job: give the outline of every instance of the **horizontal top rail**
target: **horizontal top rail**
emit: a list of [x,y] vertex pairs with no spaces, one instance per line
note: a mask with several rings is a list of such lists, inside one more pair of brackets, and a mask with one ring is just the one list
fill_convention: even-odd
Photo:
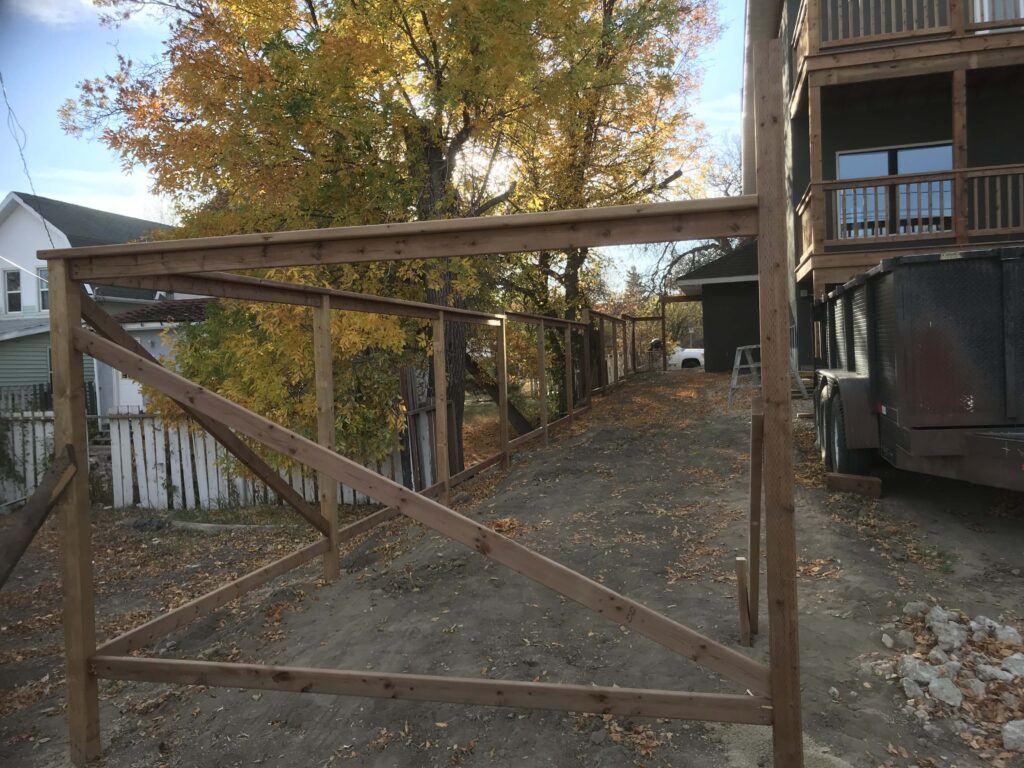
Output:
[[749,195],[733,197],[484,217],[199,238],[39,251],[42,259],[68,259],[74,281],[97,280],[144,275],[160,275],[306,265],[438,258],[574,248],[757,235],[757,197]]
[[503,314],[508,318],[514,320],[520,320],[525,322],[538,323],[542,321],[553,326],[564,326],[585,327],[587,324],[581,321],[522,312],[507,311]]

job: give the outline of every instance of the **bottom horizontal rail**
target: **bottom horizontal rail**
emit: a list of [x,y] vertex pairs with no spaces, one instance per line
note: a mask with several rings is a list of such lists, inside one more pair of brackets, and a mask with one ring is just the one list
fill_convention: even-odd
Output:
[[103,679],[339,695],[617,715],[768,725],[772,723],[772,710],[769,698],[749,696],[484,679],[321,669],[250,664],[97,655],[89,659],[93,673]]

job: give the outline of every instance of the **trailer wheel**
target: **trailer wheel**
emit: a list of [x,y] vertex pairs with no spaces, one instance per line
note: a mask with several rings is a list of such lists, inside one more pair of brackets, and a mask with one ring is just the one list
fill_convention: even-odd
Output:
[[845,419],[841,396],[837,388],[828,400],[829,431],[831,461],[825,464],[835,472],[845,474],[861,475],[868,474],[872,461],[872,451],[865,449],[851,449],[847,447],[846,440]]

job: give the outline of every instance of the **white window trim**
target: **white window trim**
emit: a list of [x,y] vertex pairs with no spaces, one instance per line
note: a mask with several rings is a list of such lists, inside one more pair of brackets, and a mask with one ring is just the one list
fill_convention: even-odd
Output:
[[[41,267],[36,269],[37,295],[37,308],[40,313],[49,313],[48,303],[49,299],[48,267]],[[43,294],[45,293],[47,297],[47,305],[44,309],[43,302]],[[40,274],[44,271],[48,273],[46,279]]]

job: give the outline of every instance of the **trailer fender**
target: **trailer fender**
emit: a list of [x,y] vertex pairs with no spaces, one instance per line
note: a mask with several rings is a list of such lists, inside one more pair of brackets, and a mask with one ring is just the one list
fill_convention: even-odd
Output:
[[824,381],[829,394],[837,390],[842,402],[847,447],[851,449],[879,449],[879,435],[878,418],[871,405],[869,377],[857,373],[843,370],[822,370],[818,372]]

